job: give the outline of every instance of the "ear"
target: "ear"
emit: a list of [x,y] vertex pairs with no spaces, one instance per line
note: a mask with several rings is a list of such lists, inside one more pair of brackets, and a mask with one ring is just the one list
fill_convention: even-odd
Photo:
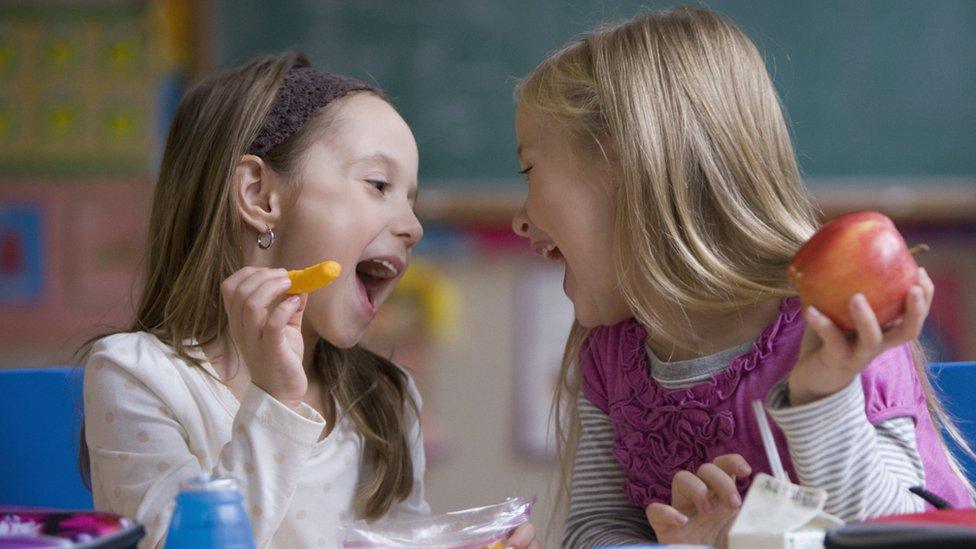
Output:
[[246,224],[259,234],[266,232],[268,228],[274,228],[281,217],[281,199],[282,193],[281,176],[272,170],[263,159],[255,155],[248,154],[243,156],[235,168],[234,175],[232,179],[232,189],[239,214]]

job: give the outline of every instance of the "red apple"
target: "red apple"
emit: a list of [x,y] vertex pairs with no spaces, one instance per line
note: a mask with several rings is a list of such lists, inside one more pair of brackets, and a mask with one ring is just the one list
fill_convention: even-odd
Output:
[[813,237],[799,249],[789,265],[788,278],[796,289],[804,306],[813,305],[843,330],[855,329],[849,313],[849,300],[857,293],[863,293],[876,315],[880,325],[885,326],[903,314],[907,291],[918,282],[918,266],[899,231],[888,217],[878,212],[863,211],[843,215],[823,225]]

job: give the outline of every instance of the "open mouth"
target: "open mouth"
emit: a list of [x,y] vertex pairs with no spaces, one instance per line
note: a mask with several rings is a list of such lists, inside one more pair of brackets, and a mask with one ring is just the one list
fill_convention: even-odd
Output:
[[548,261],[553,262],[559,262],[564,260],[564,257],[558,247],[555,244],[551,243],[539,249],[539,253]]
[[356,274],[365,291],[367,298],[374,309],[378,306],[379,298],[385,296],[385,292],[392,284],[403,269],[394,262],[386,259],[375,258],[361,261],[356,265]]

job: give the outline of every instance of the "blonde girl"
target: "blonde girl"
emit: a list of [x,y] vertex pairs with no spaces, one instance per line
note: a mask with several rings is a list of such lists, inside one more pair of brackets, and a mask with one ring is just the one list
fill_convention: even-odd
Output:
[[527,198],[512,227],[546,258],[565,265],[564,289],[574,306],[576,321],[566,348],[558,400],[569,408],[557,411],[569,508],[563,545],[575,548],[653,540],[721,545],[753,475],[770,470],[749,403],[762,398],[775,423],[775,436],[792,479],[828,491],[827,510],[846,520],[924,509],[924,502],[907,489],[920,484],[956,505],[969,506],[972,500],[938,436],[939,409],[913,347],[931,303],[934,287],[924,271],[906,297],[904,317],[893,326],[881,327],[861,294],[849,302],[857,333],[849,337],[813,307],[802,308],[785,280],[788,261],[817,228],[817,218],[801,182],[781,106],[758,50],[739,28],[718,13],[697,6],[642,13],[625,22],[593,31],[544,60],[518,85],[516,125],[519,164],[527,185]]

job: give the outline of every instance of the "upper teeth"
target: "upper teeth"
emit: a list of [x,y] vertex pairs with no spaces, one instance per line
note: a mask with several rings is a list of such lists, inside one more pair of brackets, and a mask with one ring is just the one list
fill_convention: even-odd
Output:
[[368,274],[368,275],[380,278],[392,278],[397,276],[399,272],[396,266],[390,261],[379,259],[372,259],[363,262],[361,270]]
[[551,260],[556,259],[551,255],[557,247],[554,243],[551,243],[543,247],[541,251],[541,255],[547,260]]

